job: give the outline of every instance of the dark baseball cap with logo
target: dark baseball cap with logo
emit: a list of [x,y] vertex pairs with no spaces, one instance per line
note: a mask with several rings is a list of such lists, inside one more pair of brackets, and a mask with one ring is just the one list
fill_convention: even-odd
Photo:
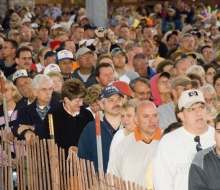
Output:
[[125,97],[124,96],[118,88],[113,85],[109,85],[105,87],[102,91],[101,95],[101,99],[106,98],[108,98],[115,94],[117,94],[121,96],[121,97]]
[[92,30],[94,30],[98,28],[93,24],[86,24],[85,23],[84,28],[85,31],[89,29]]

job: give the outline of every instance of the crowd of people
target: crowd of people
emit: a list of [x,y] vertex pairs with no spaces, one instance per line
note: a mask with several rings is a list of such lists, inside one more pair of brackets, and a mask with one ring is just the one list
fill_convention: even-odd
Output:
[[[25,6],[16,5],[7,11],[5,17],[0,20],[2,28],[0,35],[0,62],[1,76],[5,78],[5,89],[7,113],[3,111],[2,100],[0,107],[0,125],[3,130],[5,126],[4,114],[8,115],[9,126],[11,131],[7,136],[12,145],[13,158],[17,158],[13,145],[14,139],[25,140],[28,144],[36,135],[41,139],[50,139],[48,113],[53,115],[55,143],[65,150],[66,159],[71,149],[76,150],[79,157],[93,162],[96,172],[99,167],[97,149],[95,116],[100,116],[103,167],[104,171],[140,185],[148,189],[165,190],[172,190],[220,189],[220,117],[218,113],[220,109],[220,35],[219,30],[220,4],[212,9],[201,4],[192,5],[179,0],[172,6],[167,0],[162,4],[157,4],[151,9],[145,5],[145,1],[141,1],[137,7],[120,5],[114,8],[109,7],[107,11],[108,19],[105,27],[95,26],[86,15],[86,7],[73,6],[69,8],[54,3],[42,4],[33,8]],[[0,175],[2,167],[5,163],[0,154]],[[1,146],[0,153],[4,154]]]

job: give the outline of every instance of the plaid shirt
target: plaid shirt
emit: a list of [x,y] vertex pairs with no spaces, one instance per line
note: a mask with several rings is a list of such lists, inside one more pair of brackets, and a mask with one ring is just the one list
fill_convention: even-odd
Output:
[[39,107],[38,102],[37,100],[36,103],[36,110],[39,115],[43,121],[47,113],[50,108],[50,105],[49,104],[42,109]]

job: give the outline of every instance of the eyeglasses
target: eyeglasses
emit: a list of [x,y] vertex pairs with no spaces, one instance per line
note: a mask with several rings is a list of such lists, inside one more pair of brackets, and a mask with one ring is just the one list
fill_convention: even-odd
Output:
[[151,95],[151,91],[145,92],[141,92],[133,91],[136,93],[140,95],[140,96],[144,96],[145,95],[150,96]]
[[80,56],[80,58],[78,59],[87,60],[94,58],[93,57],[93,55],[88,55],[90,56]]
[[26,60],[31,61],[32,61],[32,57],[21,57],[23,58],[18,58],[24,61],[28,61]]
[[83,99],[78,99],[80,100],[71,100],[73,101],[78,104],[79,104],[83,103]]
[[212,51],[208,52],[209,51],[206,51],[203,53],[207,55],[208,54],[212,55],[213,54]]
[[170,84],[171,82],[171,80],[163,80],[165,81],[161,80],[163,81],[158,82],[158,84],[165,85],[168,83]]
[[39,90],[43,93],[54,91],[53,90],[52,86],[51,88],[42,88],[37,90]]
[[195,142],[198,143],[196,146],[197,153],[198,152],[202,150],[202,147],[200,143],[200,136],[196,136],[194,139]]
[[214,100],[214,98],[204,98],[205,102],[209,102]]
[[24,35],[29,34],[29,32],[21,32],[20,34]]
[[67,61],[65,62],[63,61],[58,62],[63,65],[68,65],[72,64],[72,61]]

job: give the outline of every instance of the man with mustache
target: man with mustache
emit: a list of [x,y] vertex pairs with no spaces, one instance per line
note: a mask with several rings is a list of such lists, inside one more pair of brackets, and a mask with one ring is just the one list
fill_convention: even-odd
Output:
[[[109,158],[109,151],[110,145],[114,135],[118,130],[120,128],[122,128],[120,110],[121,105],[122,107],[122,99],[123,95],[119,89],[112,85],[109,85],[104,88],[102,92],[101,97],[100,106],[104,113],[103,121],[100,121],[101,131],[102,145],[103,167],[105,173],[106,171]],[[81,135],[79,140],[78,147],[78,156],[81,158],[92,161],[94,165],[96,172],[98,171],[98,160],[97,149],[95,121],[92,121],[86,126]]]
[[[17,65],[16,68],[18,70],[25,69],[30,77],[33,78],[37,73],[36,71],[32,70],[32,51],[27,47],[22,47],[18,49],[15,54],[15,61]],[[8,80],[12,81],[13,75],[13,74],[9,76],[8,75],[7,80]]]
[[32,82],[32,87],[33,93],[36,98],[34,102],[22,109],[16,121],[12,130],[13,134],[17,137],[21,139],[25,139],[28,143],[36,134],[40,139],[47,139],[51,136],[49,136],[48,115],[50,113],[58,107],[60,106],[59,102],[53,98],[52,99],[53,86],[53,82],[48,75],[36,75]]

